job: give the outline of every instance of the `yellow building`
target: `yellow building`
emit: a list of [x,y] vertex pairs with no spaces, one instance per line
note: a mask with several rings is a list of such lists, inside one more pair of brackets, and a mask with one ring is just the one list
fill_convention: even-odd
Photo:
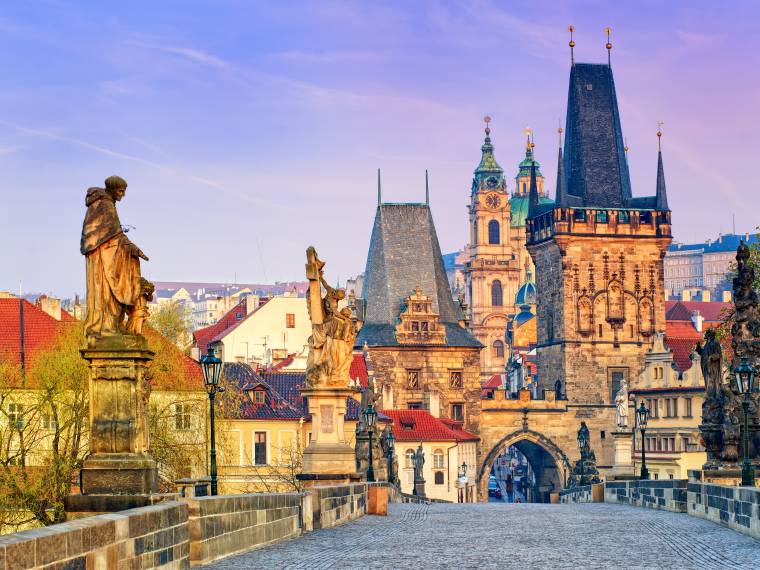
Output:
[[[644,369],[631,387],[630,392],[637,407],[643,402],[650,411],[645,440],[646,463],[652,479],[686,479],[688,469],[700,469],[706,460],[706,454],[700,443],[699,433],[704,395],[704,385],[699,356],[693,350],[698,338],[667,337],[659,332],[644,359]],[[638,471],[641,461],[641,435],[637,430],[634,448],[634,462]]]

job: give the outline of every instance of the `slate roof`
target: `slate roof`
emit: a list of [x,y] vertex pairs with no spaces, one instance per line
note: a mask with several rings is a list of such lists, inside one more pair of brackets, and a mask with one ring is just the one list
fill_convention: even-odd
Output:
[[436,418],[426,410],[387,409],[381,412],[393,420],[393,432],[397,442],[446,441],[462,442],[469,441],[479,441],[479,436],[463,430],[461,422]]
[[457,324],[462,318],[461,309],[454,303],[446,274],[439,244],[430,209],[427,204],[380,204],[377,209],[367,259],[362,297],[365,303],[364,324],[357,337],[356,345],[359,349],[366,343],[370,346],[396,346],[395,328],[404,301],[419,285],[424,293],[432,299],[433,310],[438,314],[446,329],[447,345],[481,347],[480,343],[466,330]]
[[742,240],[748,244],[756,244],[758,241],[758,235],[754,234],[745,235],[733,234],[721,235],[718,240],[709,243],[705,242],[692,244],[678,244],[674,243],[669,246],[669,251],[679,251],[702,250],[707,253],[735,252]]

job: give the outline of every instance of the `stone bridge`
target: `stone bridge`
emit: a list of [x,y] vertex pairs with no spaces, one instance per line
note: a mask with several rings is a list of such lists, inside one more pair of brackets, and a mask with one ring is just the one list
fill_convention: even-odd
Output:
[[315,532],[298,539],[216,562],[207,567],[216,570],[242,570],[252,568],[285,568],[311,570],[337,568],[418,569],[423,568],[585,568],[604,569],[615,568],[638,569],[670,568],[704,570],[754,569],[760,557],[760,541],[718,526],[710,522],[682,515],[608,504],[565,505],[476,503],[471,504],[391,504],[388,517],[368,516],[347,525]]

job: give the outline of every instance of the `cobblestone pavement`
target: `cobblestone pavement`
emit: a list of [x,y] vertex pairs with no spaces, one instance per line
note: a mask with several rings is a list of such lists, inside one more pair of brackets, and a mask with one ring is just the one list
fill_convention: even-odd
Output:
[[450,568],[589,569],[696,569],[703,570],[760,568],[760,541],[706,521],[680,514],[609,504],[556,505],[487,503],[470,505],[433,504],[429,505],[391,504],[388,517],[367,516],[355,522],[331,529],[321,530],[266,548],[221,560],[207,567],[222,570],[260,568],[322,569],[337,568],[409,569]]

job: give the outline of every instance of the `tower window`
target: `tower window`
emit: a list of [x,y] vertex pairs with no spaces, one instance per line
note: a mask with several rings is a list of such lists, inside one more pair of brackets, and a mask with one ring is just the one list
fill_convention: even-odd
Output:
[[491,286],[491,305],[498,307],[503,305],[503,294],[501,282],[499,280],[495,280]]
[[493,354],[495,358],[504,358],[504,344],[501,340],[496,340],[493,344]]
[[489,244],[500,244],[500,228],[498,220],[491,220],[488,224],[488,236]]

